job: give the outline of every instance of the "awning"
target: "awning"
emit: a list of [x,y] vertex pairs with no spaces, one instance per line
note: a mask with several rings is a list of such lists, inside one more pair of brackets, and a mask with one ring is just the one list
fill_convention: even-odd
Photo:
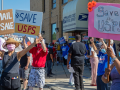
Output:
[[70,2],[64,6],[63,11],[63,32],[66,32],[79,31],[79,30],[84,31],[88,30],[88,14],[87,5],[89,1],[90,0],[74,0]]

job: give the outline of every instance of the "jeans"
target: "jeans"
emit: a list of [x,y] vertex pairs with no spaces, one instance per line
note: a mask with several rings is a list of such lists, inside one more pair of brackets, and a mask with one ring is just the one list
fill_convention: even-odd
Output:
[[83,80],[83,75],[84,67],[84,63],[83,65],[77,66],[73,66],[73,68],[75,72],[73,73],[75,86],[76,90],[82,89],[83,90],[84,89]]
[[67,65],[67,61],[63,56],[64,65]]
[[51,72],[52,60],[48,60],[47,63],[47,75],[50,75]]
[[101,76],[97,76],[97,90],[108,90],[108,84],[106,84],[101,80],[102,76],[101,74]]

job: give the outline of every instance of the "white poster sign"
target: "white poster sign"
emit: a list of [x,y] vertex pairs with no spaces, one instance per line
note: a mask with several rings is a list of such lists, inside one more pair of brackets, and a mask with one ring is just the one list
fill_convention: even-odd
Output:
[[42,26],[43,12],[28,11],[18,10],[16,10],[15,17],[15,35],[25,36],[25,35],[30,37],[34,37],[34,38],[41,32]]

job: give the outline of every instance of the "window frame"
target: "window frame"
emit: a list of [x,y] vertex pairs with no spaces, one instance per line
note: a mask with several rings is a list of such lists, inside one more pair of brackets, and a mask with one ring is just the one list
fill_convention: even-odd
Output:
[[[51,23],[51,43],[53,40],[53,36],[52,38],[53,30],[53,26],[52,28],[53,24],[56,24],[56,29],[57,27],[57,23]],[[57,34],[57,33],[56,32],[56,34]]]
[[54,7],[55,4],[56,6],[56,0],[55,1],[54,3],[54,0],[52,0],[52,9],[55,9],[56,7],[57,6]]
[[65,0],[62,0],[62,4],[64,4],[68,3],[68,0],[65,2],[63,1]]

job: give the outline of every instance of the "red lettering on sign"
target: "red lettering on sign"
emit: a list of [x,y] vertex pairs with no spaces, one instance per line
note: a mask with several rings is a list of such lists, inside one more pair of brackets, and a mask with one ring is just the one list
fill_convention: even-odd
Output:
[[35,32],[34,27],[36,30],[36,27],[34,25],[32,29],[33,33],[31,31],[31,34],[35,34]]
[[22,31],[23,27],[23,25],[21,29],[21,30],[19,28],[19,24],[18,26],[18,31],[19,31]]
[[[27,25],[25,25],[24,28],[23,32],[27,32],[26,31],[26,30]],[[24,30],[25,30],[25,31],[24,31]]]

